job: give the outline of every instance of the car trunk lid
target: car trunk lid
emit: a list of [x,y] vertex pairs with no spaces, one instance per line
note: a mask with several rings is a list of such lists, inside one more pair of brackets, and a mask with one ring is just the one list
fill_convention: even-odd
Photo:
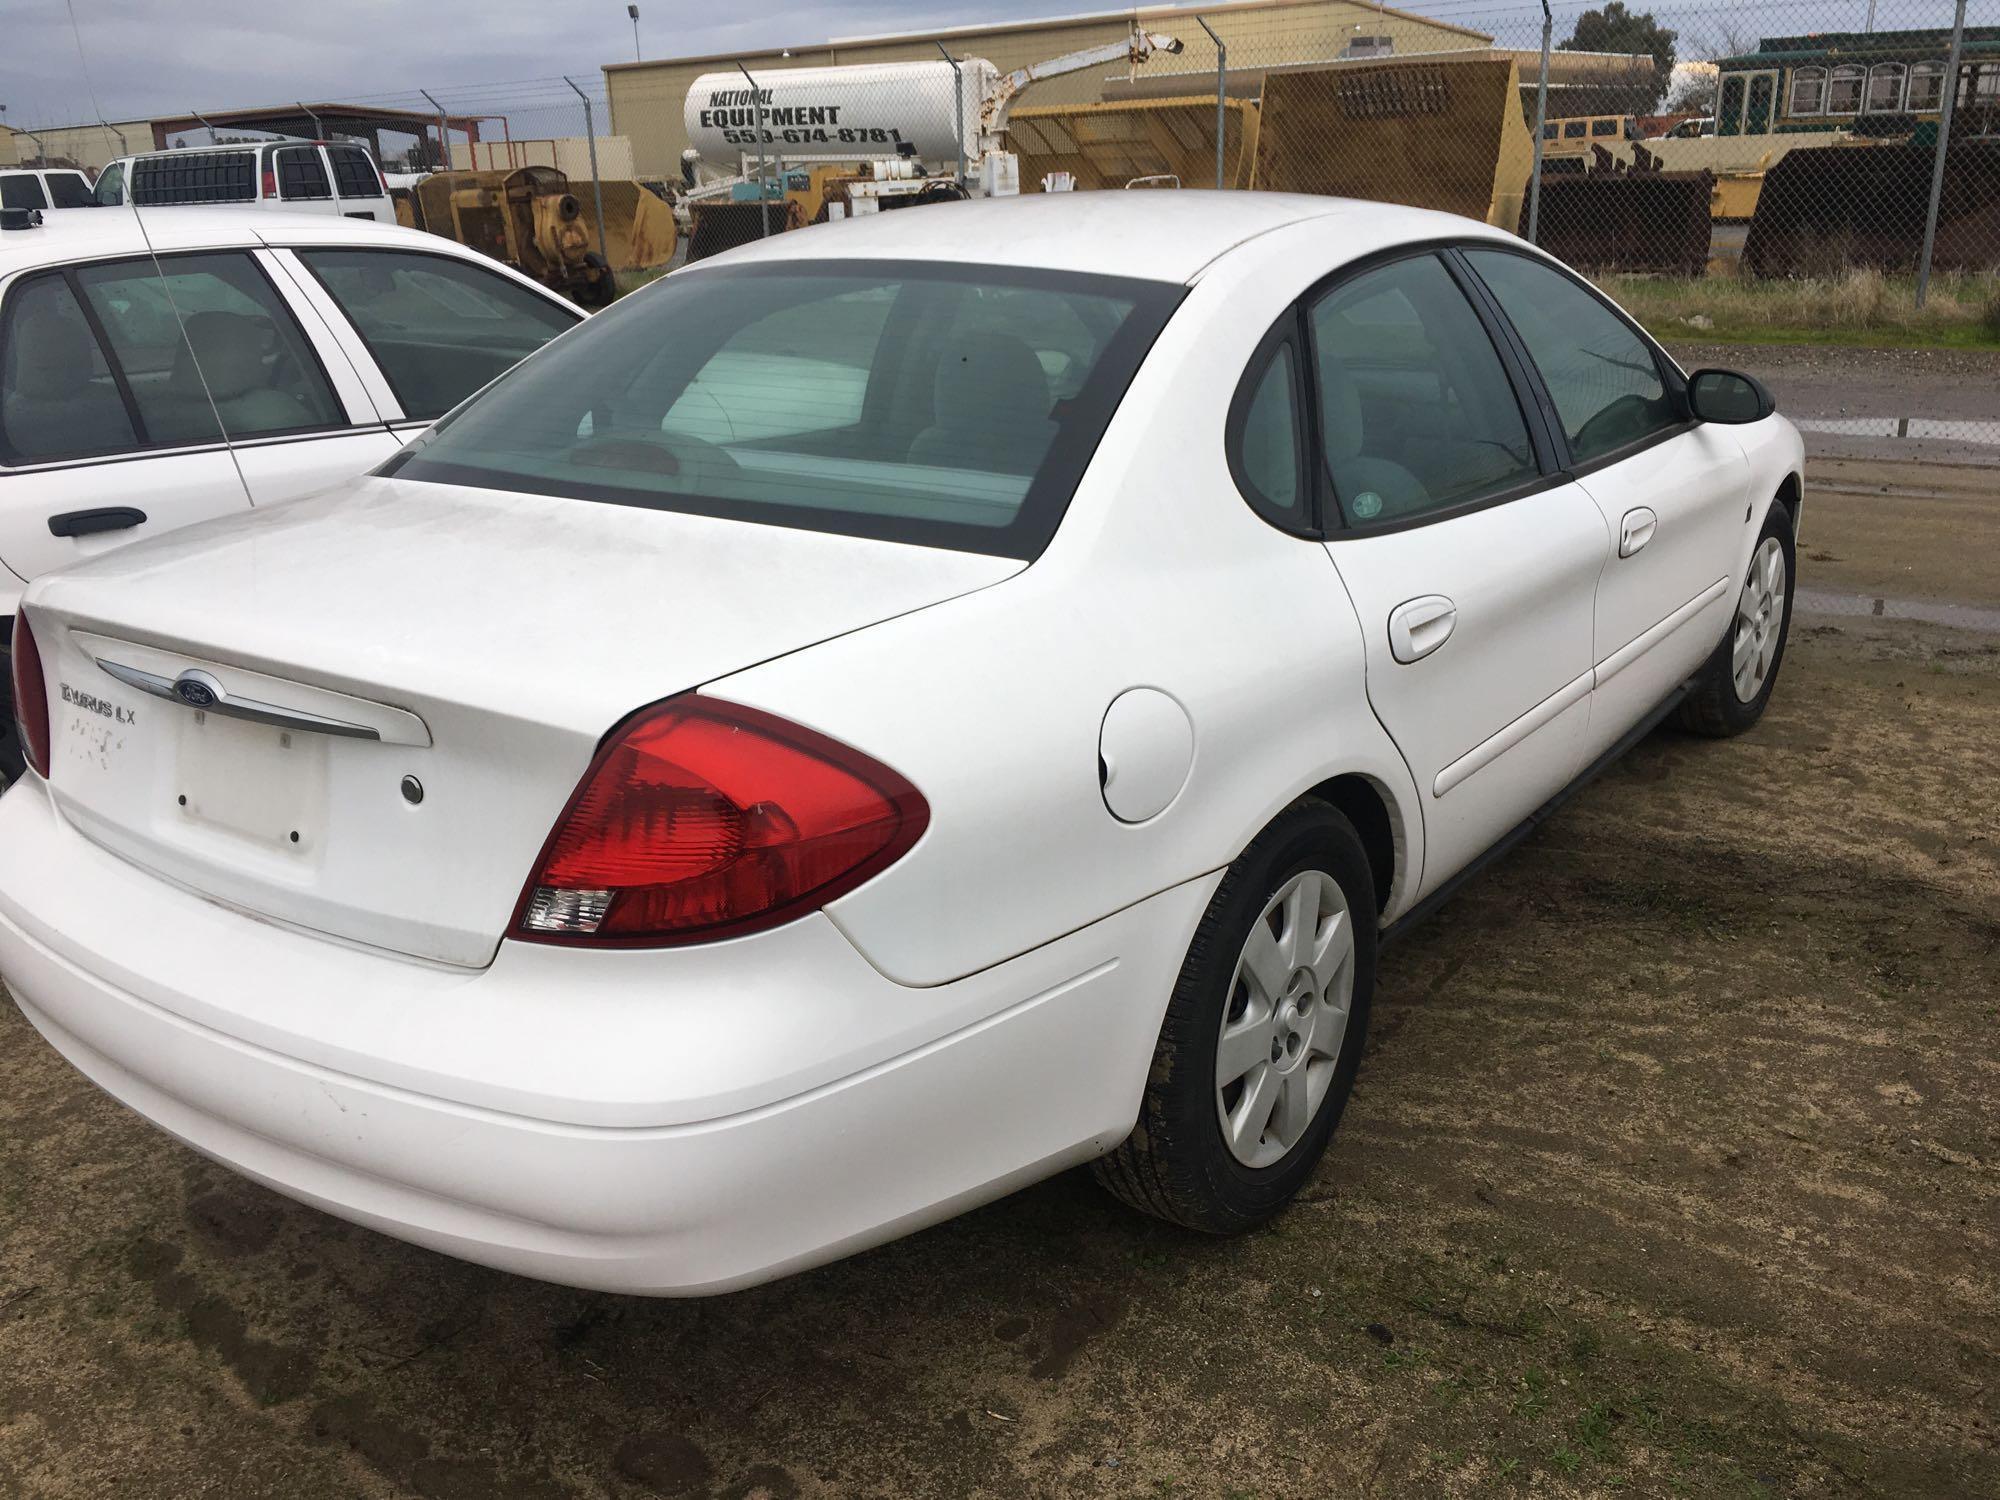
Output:
[[317,498],[194,527],[46,579],[29,598],[54,701],[52,792],[74,826],[130,861],[221,902],[285,924],[445,963],[474,966],[490,961],[537,853],[606,731],[639,707],[745,667],[1002,580],[1023,565],[1007,559],[606,504],[369,477]]

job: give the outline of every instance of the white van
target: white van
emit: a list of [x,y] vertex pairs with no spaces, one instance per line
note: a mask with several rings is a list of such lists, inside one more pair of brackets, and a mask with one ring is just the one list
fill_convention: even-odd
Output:
[[0,171],[0,207],[46,211],[93,207],[96,203],[90,182],[83,172],[73,169],[8,168]]
[[114,160],[97,178],[96,202],[113,205],[132,202],[143,208],[191,205],[221,204],[333,214],[394,224],[394,208],[377,164],[364,146],[343,142],[286,140],[155,152]]

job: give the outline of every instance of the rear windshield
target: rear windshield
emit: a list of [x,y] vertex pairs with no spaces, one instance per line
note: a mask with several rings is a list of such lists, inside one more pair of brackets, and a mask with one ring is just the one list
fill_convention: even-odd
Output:
[[967,265],[835,261],[705,269],[672,277],[598,316],[518,367],[379,471],[404,477],[633,505],[1029,558],[1045,546],[1128,383],[1183,290],[1167,283]]

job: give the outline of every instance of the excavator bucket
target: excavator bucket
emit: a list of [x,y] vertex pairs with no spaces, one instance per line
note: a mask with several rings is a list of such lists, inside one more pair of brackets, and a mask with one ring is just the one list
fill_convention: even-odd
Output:
[[438,173],[397,194],[398,221],[468,244],[587,304],[601,304],[612,296],[613,281],[602,273],[666,265],[674,256],[679,232],[670,205],[635,182],[609,179],[602,184],[609,256],[600,254],[595,191],[589,180],[571,181],[555,168],[537,165],[517,169]]
[[[1215,182],[1216,101],[1212,95],[1014,109],[1008,123],[1008,145],[1019,156],[1021,184],[1031,191],[1053,172],[1071,172],[1078,189],[1120,189],[1135,181],[1172,179],[1187,187],[1209,187]],[[1258,145],[1259,106],[1251,101],[1230,98],[1224,102],[1224,186],[1240,189],[1251,187]]]
[[[1813,276],[1860,264],[1897,272],[1913,269],[1920,253],[1936,154],[1933,145],[1833,146],[1788,154],[1768,169],[1744,247],[1743,265],[1759,276]],[[2000,141],[1956,141],[1947,152],[1933,263],[1939,269],[1987,270],[2000,265]]]
[[[669,203],[633,180],[605,179],[601,184],[606,232],[603,239],[609,264],[614,271],[651,268],[666,265],[674,258],[680,231]],[[569,191],[578,199],[590,246],[594,249],[600,244],[596,219],[596,190],[589,180],[571,180]]]
[[1524,187],[1532,167],[1532,142],[1520,108],[1519,72],[1511,58],[1444,63],[1412,62],[1269,70],[1264,80],[1254,183],[1260,189],[1346,196],[1445,210],[1511,229],[1519,219]]

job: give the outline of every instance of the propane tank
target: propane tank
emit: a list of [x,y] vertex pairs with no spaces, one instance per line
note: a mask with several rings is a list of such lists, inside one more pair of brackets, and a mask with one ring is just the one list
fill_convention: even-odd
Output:
[[912,155],[933,167],[976,160],[981,101],[999,81],[999,71],[985,59],[965,59],[956,71],[947,61],[864,64],[819,68],[754,70],[757,93],[741,71],[713,72],[695,79],[684,105],[684,124],[691,147],[704,161],[730,167],[759,154],[788,162],[811,160],[853,162]]

